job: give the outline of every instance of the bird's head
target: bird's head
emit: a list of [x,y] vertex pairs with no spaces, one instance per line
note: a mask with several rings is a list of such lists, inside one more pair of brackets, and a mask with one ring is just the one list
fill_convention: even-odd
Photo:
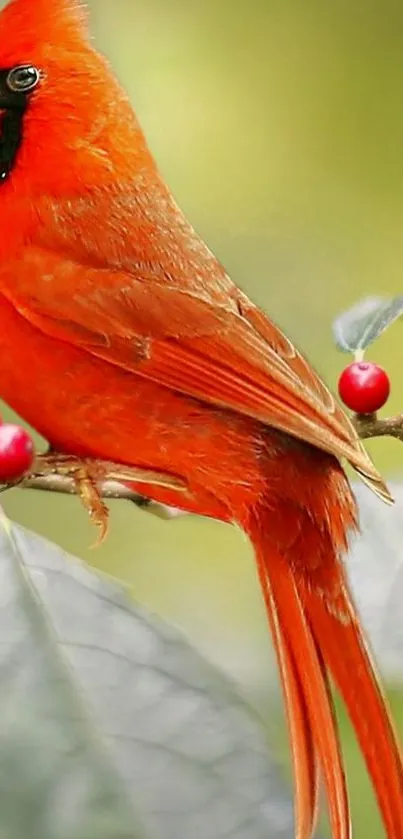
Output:
[[148,156],[143,137],[127,97],[114,77],[106,61],[93,47],[89,38],[86,12],[80,0],[11,0],[0,13],[0,197],[3,188],[30,192],[30,196],[44,192],[75,196],[92,184],[101,185],[127,177],[136,166],[143,165]]

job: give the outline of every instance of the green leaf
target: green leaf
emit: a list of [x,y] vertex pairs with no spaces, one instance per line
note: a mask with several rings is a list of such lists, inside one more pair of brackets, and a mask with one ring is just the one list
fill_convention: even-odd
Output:
[[341,314],[333,323],[333,334],[336,345],[342,352],[353,353],[363,350],[373,342],[397,319],[403,314],[403,295],[388,300],[380,297],[371,297],[363,299],[350,309]]
[[0,836],[9,839],[159,839],[185,839],[201,836],[205,839],[287,839],[293,832],[292,806],[287,788],[282,785],[260,721],[238,696],[229,682],[195,652],[179,634],[133,605],[118,586],[101,577],[44,540],[0,518]]

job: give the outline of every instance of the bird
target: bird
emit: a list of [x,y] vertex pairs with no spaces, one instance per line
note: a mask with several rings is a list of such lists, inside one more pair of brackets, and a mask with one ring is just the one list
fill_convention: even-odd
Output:
[[[89,33],[87,10],[78,0],[11,0],[0,14],[0,396],[48,441],[54,456],[80,462],[113,462],[123,474],[144,475],[133,487],[158,502],[240,526],[250,539],[277,658],[288,720],[295,785],[295,839],[309,839],[315,832],[320,785],[325,789],[333,839],[351,837],[350,803],[331,686],[333,682],[346,705],[371,779],[388,839],[403,839],[403,763],[396,733],[349,587],[345,566],[349,537],[358,527],[356,503],[343,467],[347,461],[382,500],[391,501],[389,490],[366,452],[351,422],[315,371],[289,338],[234,282],[186,218],[161,175],[130,102],[103,55],[96,50]],[[154,472],[168,476],[165,484],[143,479]]]

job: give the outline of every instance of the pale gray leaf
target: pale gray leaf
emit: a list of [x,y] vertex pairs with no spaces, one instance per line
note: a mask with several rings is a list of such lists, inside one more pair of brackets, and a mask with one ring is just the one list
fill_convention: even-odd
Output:
[[386,299],[379,297],[369,297],[362,300],[336,318],[333,324],[333,334],[336,345],[342,351],[348,353],[354,353],[358,350],[363,350],[378,338],[386,328],[403,314],[403,295],[390,299]]
[[[58,643],[53,629],[32,582],[31,570],[24,563],[29,545],[19,536],[18,545],[3,516],[0,526],[0,835],[12,839],[69,839],[74,836],[84,839],[138,839],[150,836],[138,826],[133,804],[122,788],[118,773],[107,755],[104,742],[73,679],[63,651]],[[35,551],[41,552],[41,544],[37,542],[31,548],[30,559]]]
[[131,604],[121,589],[37,536],[5,523],[0,526],[0,681],[0,835],[13,839],[117,839],[121,837],[166,839],[288,839],[293,833],[292,803],[288,788],[282,784],[260,721],[238,696],[230,684],[198,655],[178,633]]
[[396,502],[393,506],[383,504],[368,489],[361,485],[355,487],[360,509],[361,536],[354,538],[347,561],[347,566],[354,596],[383,678],[401,683],[403,681],[403,485],[399,483],[388,483]]

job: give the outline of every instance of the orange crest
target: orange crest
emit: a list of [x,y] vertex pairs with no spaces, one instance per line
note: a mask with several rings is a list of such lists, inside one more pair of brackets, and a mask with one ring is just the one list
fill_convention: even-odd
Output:
[[0,13],[0,65],[4,67],[27,61],[31,61],[49,45],[62,44],[64,48],[74,48],[78,41],[82,43],[83,39],[87,37],[87,16],[85,6],[78,0],[11,0]]

